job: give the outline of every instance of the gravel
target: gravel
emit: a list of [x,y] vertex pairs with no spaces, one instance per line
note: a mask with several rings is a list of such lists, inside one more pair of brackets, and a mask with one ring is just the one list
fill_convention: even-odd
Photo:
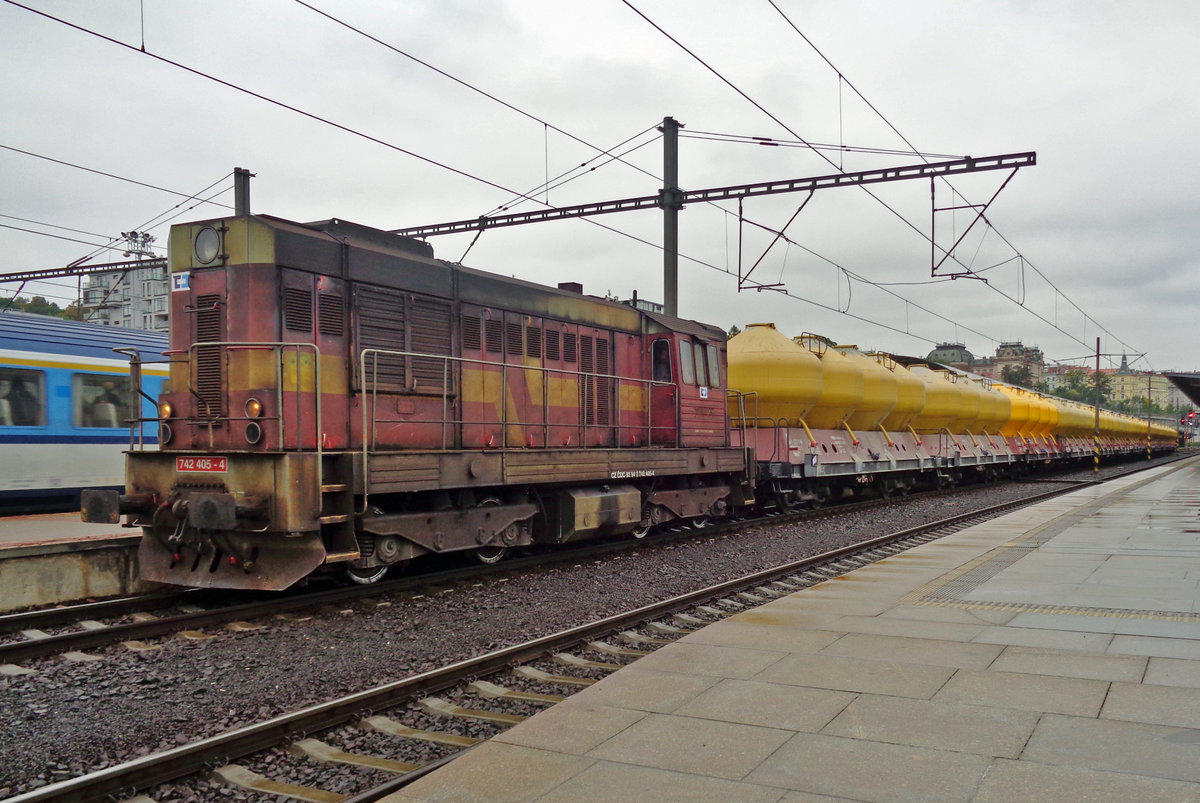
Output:
[[[422,595],[395,595],[382,605],[369,600],[336,610],[315,611],[307,621],[269,620],[263,630],[239,633],[212,629],[215,638],[197,642],[165,637],[152,652],[133,652],[119,646],[94,651],[103,661],[76,664],[57,657],[27,663],[37,674],[0,678],[0,798],[19,793],[437,667],[880,534],[1043,492],[1054,484],[1002,483],[954,495],[905,500],[872,511],[869,517],[843,515],[800,524],[751,527],[738,532],[622,552],[603,559],[540,568],[492,582],[463,583]],[[320,737],[338,747],[419,762],[446,754],[444,746],[415,743],[397,751],[398,739],[346,727]],[[328,768],[281,751],[246,760],[258,771],[292,782],[329,780]],[[274,796],[251,795],[197,781],[155,790],[158,800],[278,800]],[[444,729],[483,739],[500,729],[486,723],[453,723],[412,710],[388,714],[412,727]],[[544,705],[484,699],[452,689],[440,695],[466,706],[531,715]],[[494,681],[513,688],[556,694],[570,692],[508,675]],[[604,673],[575,670],[545,661],[539,667],[556,674],[599,677]],[[1055,475],[1054,481],[1092,478],[1090,468],[1073,475]]]

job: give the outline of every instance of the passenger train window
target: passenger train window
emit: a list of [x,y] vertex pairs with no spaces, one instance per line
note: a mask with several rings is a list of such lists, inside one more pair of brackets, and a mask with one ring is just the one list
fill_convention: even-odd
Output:
[[0,426],[43,426],[45,422],[45,381],[43,372],[22,369],[2,368],[0,372]]
[[78,427],[99,427],[116,428],[128,426],[127,420],[134,417],[129,408],[130,381],[128,377],[105,374],[74,374],[72,385],[72,424]]
[[681,381],[686,384],[694,385],[696,380],[694,359],[693,354],[693,345],[690,340],[684,339],[679,342],[680,353]]

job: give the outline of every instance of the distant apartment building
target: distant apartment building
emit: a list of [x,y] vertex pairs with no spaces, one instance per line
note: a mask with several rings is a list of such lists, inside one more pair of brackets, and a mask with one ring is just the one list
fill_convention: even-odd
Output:
[[166,267],[160,266],[90,275],[83,291],[83,312],[85,320],[100,324],[153,331],[166,331],[168,327],[169,285]]

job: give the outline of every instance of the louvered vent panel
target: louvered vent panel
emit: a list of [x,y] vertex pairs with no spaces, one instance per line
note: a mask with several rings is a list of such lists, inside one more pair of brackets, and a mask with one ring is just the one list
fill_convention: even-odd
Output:
[[[389,351],[405,351],[405,302],[404,295],[385,291],[380,288],[372,288],[369,292],[356,292],[357,316],[357,345],[358,353],[368,349],[379,349]],[[373,386],[380,390],[402,390],[406,388],[404,358],[399,356],[373,354],[368,356],[363,384],[368,388]]]
[[556,362],[560,360],[560,333],[556,330],[547,330],[545,333],[545,356],[546,360]]
[[596,372],[601,375],[596,381],[596,422],[601,425],[609,425],[611,421],[611,400],[610,400],[612,380],[606,377],[611,374],[609,352],[609,340],[605,338],[596,338]]
[[575,333],[563,332],[563,361],[569,363],[577,363],[577,350],[576,337]]
[[345,319],[343,298],[340,294],[318,293],[318,330],[321,335],[340,337],[345,334]]
[[[410,351],[424,354],[451,355],[451,304],[447,301],[416,297],[410,300]],[[446,360],[433,358],[411,357],[412,387],[417,390],[441,393],[444,384],[451,384],[453,375]]]
[[464,315],[462,319],[462,342],[464,351],[471,351],[475,352],[480,350],[482,346],[482,330],[480,318],[476,315]]
[[[595,411],[594,407],[595,391],[595,380],[593,376],[585,376],[580,384],[580,405],[584,413],[584,424],[595,424]],[[588,335],[581,335],[579,339],[580,351],[580,370],[586,374],[591,374],[595,369],[594,365],[593,338]]]
[[313,332],[312,292],[306,289],[289,287],[284,289],[284,325],[288,330],[302,332]]
[[503,330],[501,321],[488,319],[485,323],[485,339],[486,351],[492,353],[502,353],[502,338]]
[[534,358],[542,358],[542,341],[541,339],[542,331],[540,327],[529,326],[526,330],[526,356]]
[[[224,415],[223,371],[224,363],[221,346],[199,346],[195,349],[196,363],[195,390],[200,399],[199,412],[202,417]],[[197,343],[224,341],[224,312],[217,294],[197,296],[195,322]]]
[[520,323],[509,322],[505,324],[506,334],[505,353],[509,355],[521,356],[522,352],[522,328]]

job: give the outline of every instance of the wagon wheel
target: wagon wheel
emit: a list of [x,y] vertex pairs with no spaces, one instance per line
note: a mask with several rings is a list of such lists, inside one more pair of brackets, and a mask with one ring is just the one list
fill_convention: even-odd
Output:
[[359,567],[348,565],[345,568],[345,575],[352,582],[365,585],[374,583],[380,580],[388,571],[390,567],[386,565],[371,567]]
[[[489,565],[497,563],[506,557],[509,551],[508,547],[495,545],[488,545],[471,549],[468,553],[472,559],[482,564]],[[503,503],[498,498],[489,497],[482,500],[476,507],[490,507],[499,506]]]

